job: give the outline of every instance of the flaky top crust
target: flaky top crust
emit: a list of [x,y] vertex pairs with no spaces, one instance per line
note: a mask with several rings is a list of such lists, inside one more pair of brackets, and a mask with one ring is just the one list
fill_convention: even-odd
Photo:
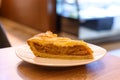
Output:
[[63,37],[58,37],[57,34],[53,34],[52,32],[48,31],[45,33],[41,33],[27,40],[30,41],[40,44],[39,43],[43,45],[46,44],[53,44],[59,46],[68,46],[81,45],[85,45],[86,46],[87,45],[86,42],[85,42],[82,40],[73,40],[69,38]]

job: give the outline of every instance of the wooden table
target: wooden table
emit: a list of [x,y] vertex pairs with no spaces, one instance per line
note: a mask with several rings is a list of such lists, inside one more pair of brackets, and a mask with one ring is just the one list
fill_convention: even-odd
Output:
[[[60,68],[50,67],[39,66],[28,63],[23,61],[16,56],[15,52],[15,48],[14,48],[10,47],[12,48],[6,48],[0,49],[0,80],[120,80],[120,57],[117,57],[109,54],[111,53],[109,51],[103,58],[99,60],[86,65],[79,66],[73,67]],[[120,54],[120,50],[117,50],[118,54]]]

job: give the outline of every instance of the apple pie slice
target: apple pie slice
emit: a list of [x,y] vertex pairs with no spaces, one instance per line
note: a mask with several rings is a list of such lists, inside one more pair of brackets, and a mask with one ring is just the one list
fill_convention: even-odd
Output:
[[63,37],[58,37],[57,34],[53,34],[52,32],[48,31],[45,33],[41,33],[27,40],[27,42],[35,56],[39,57],[50,58],[54,58],[69,59],[93,59],[93,52],[89,46],[88,47],[87,43],[81,40],[73,40],[69,38]]

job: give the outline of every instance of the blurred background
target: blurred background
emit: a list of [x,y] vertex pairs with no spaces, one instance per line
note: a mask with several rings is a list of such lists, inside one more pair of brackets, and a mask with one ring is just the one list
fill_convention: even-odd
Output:
[[77,34],[79,39],[83,39],[92,42],[103,42],[117,39],[115,38],[110,38],[119,35],[120,35],[120,28],[119,24],[120,18],[120,10],[119,12],[120,6],[120,1],[118,0],[57,0],[57,14],[58,14],[63,17],[63,18],[68,20],[68,18],[74,20],[78,21],[78,25],[74,26],[74,28],[78,26],[76,33],[72,31],[69,31],[69,26],[66,30],[63,26],[62,29],[63,30],[76,34]]
[[45,32],[48,30],[50,30],[55,33],[61,36],[69,37],[73,39],[81,39],[91,43],[99,45],[109,50],[120,48],[120,10],[119,12],[120,6],[120,1],[118,0],[0,0],[0,22],[3,26],[5,29],[8,38],[12,46],[18,46],[26,43],[26,40],[34,35],[39,34],[37,33]]

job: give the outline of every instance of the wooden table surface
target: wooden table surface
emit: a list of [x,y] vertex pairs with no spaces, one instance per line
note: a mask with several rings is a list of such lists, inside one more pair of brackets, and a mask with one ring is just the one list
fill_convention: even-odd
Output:
[[[35,65],[25,62],[18,58],[15,53],[15,48],[11,48],[6,48],[0,49],[0,80],[120,80],[120,57],[117,57],[109,54],[109,52],[101,59],[99,60],[86,65],[79,66],[73,67],[64,67],[60,68],[54,67],[47,67]],[[120,55],[120,50],[118,51],[117,51]]]

